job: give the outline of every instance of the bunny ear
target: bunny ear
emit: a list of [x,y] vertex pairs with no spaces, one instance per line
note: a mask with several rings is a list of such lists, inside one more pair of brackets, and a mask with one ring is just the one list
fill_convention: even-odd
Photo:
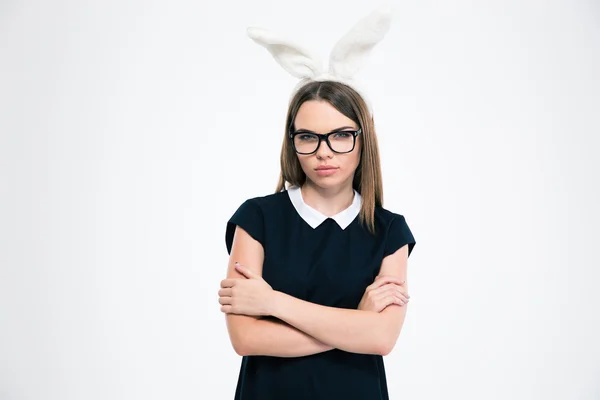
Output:
[[250,38],[267,49],[281,66],[292,75],[298,78],[310,78],[322,74],[322,61],[316,56],[298,44],[273,32],[259,28],[251,27],[247,29],[247,33]]
[[350,79],[360,70],[373,47],[380,42],[389,30],[391,23],[392,8],[388,6],[377,9],[362,19],[351,28],[335,45],[330,54],[329,67],[330,73],[341,77],[345,79]]

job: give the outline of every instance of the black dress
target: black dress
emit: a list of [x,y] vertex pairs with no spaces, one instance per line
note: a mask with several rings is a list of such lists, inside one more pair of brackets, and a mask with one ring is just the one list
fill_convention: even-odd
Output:
[[[408,244],[409,256],[416,242],[403,216],[379,207],[375,208],[375,238],[360,225],[358,216],[361,198],[355,190],[354,202],[349,208],[332,217],[326,217],[303,202],[299,187],[291,187],[278,193],[246,200],[228,221],[225,234],[227,250],[230,254],[236,224],[241,227],[262,244],[264,249],[263,278],[276,290],[316,304],[340,308],[356,309],[367,286],[373,282],[379,271],[383,258]],[[383,359],[382,355],[360,354],[334,349],[322,353],[299,357],[243,356],[235,396],[235,400],[307,400],[334,399],[389,400]]]

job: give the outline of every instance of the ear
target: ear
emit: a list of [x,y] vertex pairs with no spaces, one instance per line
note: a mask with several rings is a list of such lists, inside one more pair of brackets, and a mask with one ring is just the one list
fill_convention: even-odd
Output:
[[247,29],[247,33],[250,38],[267,49],[281,66],[292,75],[298,78],[310,78],[322,74],[322,61],[315,55],[311,53],[300,45],[283,36],[261,28],[251,27]]
[[375,10],[355,24],[335,45],[330,54],[329,67],[330,73],[345,79],[351,79],[361,68],[374,46],[382,40],[389,30],[391,23],[392,10],[390,6],[385,6]]

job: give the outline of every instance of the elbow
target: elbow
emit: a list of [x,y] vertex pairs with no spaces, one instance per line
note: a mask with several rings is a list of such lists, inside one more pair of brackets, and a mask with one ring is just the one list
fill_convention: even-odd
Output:
[[389,332],[385,332],[387,333],[381,335],[377,338],[376,345],[375,353],[382,356],[386,356],[390,354],[393,350],[396,344],[398,338],[397,334]]
[[376,352],[376,354],[383,356],[386,356],[390,354],[395,346],[395,342],[392,342],[388,340],[382,340],[378,345]]
[[387,356],[393,351],[401,332],[403,324],[401,319],[399,322],[397,319],[389,320],[391,319],[380,319],[381,323],[378,327],[377,331],[380,334],[376,336],[376,354],[383,356]]
[[232,346],[235,352],[240,356],[245,356],[250,355],[247,347],[245,344],[238,340],[233,340],[232,342]]
[[228,315],[227,321],[227,325],[230,341],[231,344],[236,354],[243,356],[251,355],[253,350],[251,347],[253,346],[252,339],[255,336],[253,330],[255,319],[242,315]]
[[251,341],[249,335],[239,334],[235,334],[230,337],[231,344],[234,350],[239,356],[248,356],[254,354],[251,348]]

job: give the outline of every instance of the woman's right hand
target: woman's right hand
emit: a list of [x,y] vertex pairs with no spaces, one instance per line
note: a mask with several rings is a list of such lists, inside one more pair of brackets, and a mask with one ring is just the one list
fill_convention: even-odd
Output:
[[381,311],[391,304],[396,304],[402,306],[408,302],[410,297],[407,293],[404,285],[405,281],[393,276],[379,276],[371,285],[367,287],[358,307],[359,310],[378,312]]

